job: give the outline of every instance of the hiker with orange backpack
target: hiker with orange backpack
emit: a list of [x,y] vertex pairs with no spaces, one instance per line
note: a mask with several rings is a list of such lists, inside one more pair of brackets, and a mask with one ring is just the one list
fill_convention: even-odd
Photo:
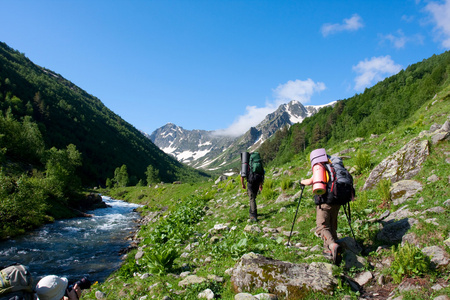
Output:
[[338,214],[341,206],[346,204],[354,198],[353,178],[350,174],[344,167],[340,158],[334,157],[329,157],[326,153],[325,149],[322,148],[311,151],[310,158],[311,165],[313,172],[312,178],[301,180],[302,185],[313,185],[314,198],[316,205],[316,234],[321,237],[324,243],[324,249],[323,253],[327,256],[331,257],[334,264],[339,265],[342,259],[342,248],[337,242],[337,236]]

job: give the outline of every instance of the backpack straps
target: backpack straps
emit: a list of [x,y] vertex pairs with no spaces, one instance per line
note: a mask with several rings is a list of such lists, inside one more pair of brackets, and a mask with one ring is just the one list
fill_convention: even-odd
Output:
[[336,180],[336,173],[335,169],[331,163],[322,163],[328,172],[329,174],[329,182],[331,182],[331,186],[330,190],[331,192],[335,193],[334,185]]

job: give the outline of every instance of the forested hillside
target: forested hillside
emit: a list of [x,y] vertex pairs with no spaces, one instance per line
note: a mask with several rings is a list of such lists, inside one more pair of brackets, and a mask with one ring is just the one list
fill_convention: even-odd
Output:
[[105,106],[100,100],[84,91],[60,75],[36,65],[19,52],[12,49],[4,43],[0,44],[0,238],[6,237],[40,225],[55,218],[66,217],[79,213],[73,210],[81,210],[87,201],[81,192],[82,187],[102,186],[106,184],[123,186],[158,182],[187,181],[191,182],[202,180],[206,175],[184,165],[164,153],[139,131]]
[[[46,149],[53,147],[62,149],[73,143],[82,154],[82,164],[80,171],[82,181],[86,184],[104,184],[107,177],[113,177],[115,168],[126,164],[130,177],[134,176],[138,179],[144,179],[147,166],[151,165],[159,171],[160,179],[168,182],[190,178],[194,179],[199,177],[199,173],[182,165],[161,151],[135,128],[105,106],[100,100],[81,89],[60,75],[36,65],[29,60],[22,54],[10,48],[5,43],[0,43],[0,107],[4,117],[8,114],[13,119],[20,122],[24,122],[30,126],[37,126],[36,135],[42,135]],[[27,142],[22,140],[20,145],[14,143],[11,132],[2,132],[5,136],[2,143],[2,147],[6,147],[6,155],[26,163],[36,164],[40,161],[40,150],[32,148],[43,146],[37,145],[29,146],[37,137],[29,136]]]
[[[385,133],[391,130],[401,122],[408,118],[445,86],[449,85],[450,65],[450,51],[439,55],[435,55],[418,63],[411,65],[397,74],[380,82],[373,87],[365,90],[363,94],[357,94],[351,98],[339,101],[334,107],[328,107],[321,110],[316,114],[300,123],[291,126],[289,130],[278,131],[273,138],[262,145],[260,151],[265,161],[269,162],[273,161],[275,165],[291,160],[294,156],[305,149],[307,154],[310,149],[324,147],[330,144],[338,143],[354,137],[369,137],[373,134]],[[417,129],[413,128],[409,129],[413,131]]]

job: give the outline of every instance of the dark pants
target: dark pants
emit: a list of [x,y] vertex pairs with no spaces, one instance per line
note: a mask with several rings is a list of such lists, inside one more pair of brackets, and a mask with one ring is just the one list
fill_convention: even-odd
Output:
[[259,188],[259,184],[252,184],[248,183],[247,186],[247,190],[249,198],[250,206],[249,210],[249,214],[250,218],[257,218],[257,210],[256,197],[258,193]]

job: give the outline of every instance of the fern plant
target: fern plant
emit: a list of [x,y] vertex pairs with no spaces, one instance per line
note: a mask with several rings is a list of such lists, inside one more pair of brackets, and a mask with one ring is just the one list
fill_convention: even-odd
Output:
[[408,243],[405,243],[404,247],[400,247],[396,250],[394,250],[394,260],[390,266],[391,274],[395,283],[399,283],[406,277],[418,276],[422,276],[433,272],[431,264],[430,258],[427,256],[417,247]]
[[357,173],[360,174],[367,170],[368,170],[372,167],[371,156],[369,152],[364,150],[359,149],[357,152],[355,160],[356,164]]
[[377,186],[377,191],[379,196],[383,203],[387,203],[391,200],[391,196],[390,192],[391,188],[391,181],[386,179],[381,179]]

